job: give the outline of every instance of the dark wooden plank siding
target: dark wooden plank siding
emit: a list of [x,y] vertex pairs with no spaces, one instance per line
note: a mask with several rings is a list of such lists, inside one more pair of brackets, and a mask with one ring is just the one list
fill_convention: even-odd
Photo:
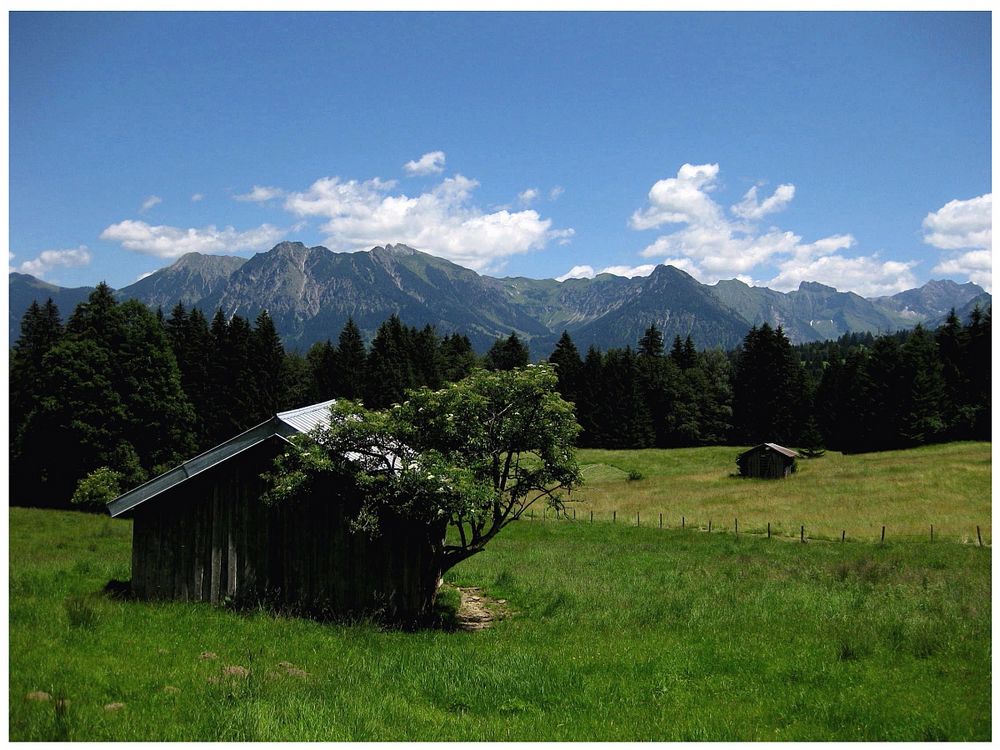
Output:
[[258,474],[267,469],[282,443],[263,443],[141,505],[134,513],[133,538],[133,591],[142,599],[166,598],[221,603],[228,598],[245,605],[265,601],[294,611],[321,616],[368,613],[380,609],[384,615],[420,611],[428,602],[434,586],[427,581],[431,553],[426,530],[393,517],[382,518],[380,537],[351,531],[350,522],[361,503],[349,492],[333,491],[290,505],[268,508],[259,500],[265,486]]

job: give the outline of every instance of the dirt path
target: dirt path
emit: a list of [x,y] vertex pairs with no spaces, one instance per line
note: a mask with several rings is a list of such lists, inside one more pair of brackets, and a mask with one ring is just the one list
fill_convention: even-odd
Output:
[[509,613],[506,600],[492,598],[484,595],[479,587],[458,587],[461,597],[461,602],[457,614],[457,625],[459,630],[476,631],[491,627],[494,621],[506,617]]

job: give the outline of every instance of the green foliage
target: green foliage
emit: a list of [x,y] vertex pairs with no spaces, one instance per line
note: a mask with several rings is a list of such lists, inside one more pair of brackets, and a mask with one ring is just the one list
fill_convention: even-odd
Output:
[[96,469],[80,480],[74,492],[71,500],[73,504],[102,508],[121,494],[121,488],[122,474],[106,466]]
[[631,482],[632,481],[639,481],[644,479],[645,475],[640,471],[636,469],[630,469],[627,475],[627,480]]
[[484,357],[484,367],[489,370],[511,370],[527,366],[530,360],[530,353],[528,348],[513,331],[509,337],[497,339]]
[[376,534],[380,515],[387,511],[442,530],[447,523],[457,527],[461,542],[444,546],[442,570],[481,550],[491,538],[540,498],[559,508],[562,501],[559,491],[580,483],[573,445],[578,431],[572,407],[555,392],[556,375],[548,364],[511,371],[475,371],[470,377],[439,390],[424,388],[409,392],[407,400],[386,411],[372,411],[357,402],[342,400],[332,406],[330,425],[316,428],[277,459],[274,472],[269,475],[268,502],[289,502],[347,479],[361,491],[362,505],[355,526]]

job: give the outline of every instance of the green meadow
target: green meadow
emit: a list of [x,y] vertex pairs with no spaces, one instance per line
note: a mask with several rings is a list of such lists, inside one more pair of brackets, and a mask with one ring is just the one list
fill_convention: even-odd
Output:
[[[441,627],[406,633],[367,623],[323,624],[262,611],[241,612],[199,604],[133,602],[101,593],[107,581],[130,576],[130,524],[95,515],[19,508],[10,509],[10,740],[915,740],[991,740],[991,566],[988,444],[959,444],[865,457],[831,455],[803,464],[800,473],[783,483],[756,483],[728,478],[737,449],[617,452],[581,451],[590,485],[573,496],[578,518],[515,523],[480,554],[449,572],[442,600],[443,620],[459,598],[452,586],[476,586],[510,611],[487,630],[469,633]],[[742,533],[770,520],[794,538]],[[987,546],[963,542],[969,525],[981,525]],[[798,523],[831,538],[797,542]],[[943,530],[933,543],[920,532],[930,521]],[[892,530],[884,545],[871,540],[883,522]],[[741,534],[727,527],[738,508]],[[639,510],[639,528],[620,516]],[[680,510],[696,523],[679,530]],[[712,535],[698,529],[717,516]],[[657,528],[661,509],[670,528]],[[616,506],[620,523],[607,522]],[[630,470],[645,478],[628,482]]]
[[[595,513],[595,520],[611,520],[617,511],[617,521],[635,524],[636,512],[642,525],[658,525],[661,512],[665,527],[679,527],[682,520],[697,527],[733,531],[738,519],[740,531],[765,533],[769,522],[774,534],[799,538],[803,526],[808,537],[840,540],[843,531],[849,540],[880,540],[883,525],[888,539],[928,539],[933,524],[935,539],[977,543],[977,525],[986,544],[991,534],[991,443],[959,442],[906,450],[852,455],[829,452],[817,459],[797,461],[798,471],[786,480],[751,480],[735,477],[735,459],[742,448],[718,447],[665,450],[580,450],[578,455],[586,485],[573,493],[568,508],[571,515],[575,507],[578,520]],[[637,472],[643,478],[628,482],[629,472]]]

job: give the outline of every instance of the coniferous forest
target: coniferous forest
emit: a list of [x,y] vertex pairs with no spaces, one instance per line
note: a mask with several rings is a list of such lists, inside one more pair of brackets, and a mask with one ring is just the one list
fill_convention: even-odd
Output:
[[[23,505],[66,506],[83,479],[106,466],[126,490],[284,410],[334,398],[361,399],[369,408],[383,408],[403,399],[408,388],[440,386],[467,376],[473,368],[508,369],[527,365],[535,354],[516,334],[498,339],[482,358],[474,352],[468,336],[409,326],[394,315],[383,323],[368,346],[351,319],[335,338],[315,344],[305,354],[285,350],[266,311],[252,320],[218,311],[209,319],[202,311],[178,305],[165,315],[134,300],[119,303],[103,283],[65,319],[51,301],[28,308],[10,358],[11,502]],[[566,332],[546,359],[556,367],[561,395],[576,405],[581,447],[642,448],[774,442],[818,453],[825,448],[846,452],[876,451],[958,439],[990,439],[990,312],[976,309],[965,322],[952,315],[936,332],[921,328],[887,335],[849,334],[837,340],[793,346],[780,328],[753,327],[736,351],[696,351],[690,337],[666,342],[657,326],[649,326],[634,348],[579,351]]]

